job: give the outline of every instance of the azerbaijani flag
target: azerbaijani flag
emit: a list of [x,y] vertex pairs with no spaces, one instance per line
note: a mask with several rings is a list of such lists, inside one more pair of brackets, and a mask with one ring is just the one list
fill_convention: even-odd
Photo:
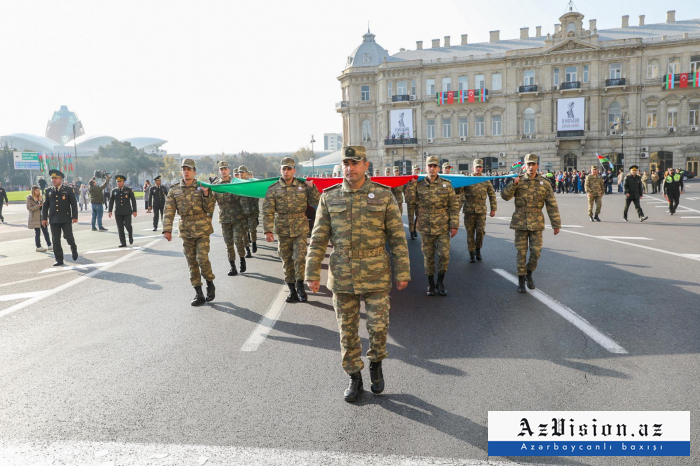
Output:
[[486,101],[485,96],[486,98],[486,93],[485,89],[479,89],[479,102],[484,102]]
[[464,103],[464,91],[460,90],[458,91],[456,91],[456,93],[455,97],[458,98],[458,102],[460,103]]
[[693,87],[700,87],[700,71],[696,71],[696,72],[691,74],[693,83]]
[[612,170],[614,168],[613,165],[610,160],[606,157],[602,155],[598,154],[596,154],[599,161],[604,167],[605,163],[607,163]]
[[447,92],[441,92],[436,95],[436,100],[438,105],[445,105],[447,102],[446,97]]
[[674,74],[667,74],[666,77],[666,88],[669,89],[673,89],[674,87]]
[[518,160],[518,161],[511,165],[511,171],[517,171],[521,170],[523,166],[523,162],[522,160]]

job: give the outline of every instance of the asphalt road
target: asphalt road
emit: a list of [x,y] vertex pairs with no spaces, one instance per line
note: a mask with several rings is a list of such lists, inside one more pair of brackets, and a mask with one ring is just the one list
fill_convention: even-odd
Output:
[[[426,297],[420,241],[409,241],[413,280],[405,291],[392,291],[389,355],[383,366],[388,389],[381,397],[366,391],[358,403],[348,405],[341,398],[348,381],[340,366],[338,333],[329,290],[324,287],[306,303],[278,306],[284,285],[275,243],[261,243],[245,274],[229,277],[224,245],[216,221],[210,255],[216,277],[217,301],[195,309],[180,239],[165,242],[144,213],[135,219],[135,249],[119,250],[114,220],[104,220],[109,232],[91,232],[89,215],[81,213],[75,236],[81,255],[76,263],[67,258],[66,265],[81,267],[55,270],[51,254],[36,252],[22,203],[4,208],[6,222],[0,228],[0,464],[484,464],[519,463],[615,465],[699,464],[700,360],[700,183],[688,183],[677,215],[669,217],[660,195],[646,196],[642,205],[650,219],[640,224],[632,211],[626,224],[622,219],[623,195],[605,196],[601,223],[588,222],[585,195],[557,195],[564,228],[556,238],[548,228],[535,280],[542,294],[518,294],[511,280],[516,271],[512,231],[508,227],[514,204],[500,199],[496,218],[488,218],[482,263],[469,264],[464,229],[453,240],[447,297]],[[489,458],[487,452],[487,417],[489,410],[678,410],[691,412],[691,457],[623,457]],[[367,331],[362,327],[363,346],[367,348]]]

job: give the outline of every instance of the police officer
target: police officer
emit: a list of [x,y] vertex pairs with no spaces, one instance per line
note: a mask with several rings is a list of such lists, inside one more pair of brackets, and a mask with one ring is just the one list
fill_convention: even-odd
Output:
[[641,179],[638,174],[638,166],[633,164],[630,168],[630,174],[625,178],[623,183],[624,187],[624,193],[626,197],[625,202],[625,206],[623,216],[624,221],[628,221],[627,216],[630,203],[634,203],[637,212],[641,222],[645,221],[648,217],[644,215],[639,201],[643,196],[643,189]]
[[[416,180],[412,180],[404,186],[404,190],[407,207],[408,217],[408,223],[409,227],[410,239],[414,241],[417,236],[416,229],[417,216],[415,206],[409,202],[409,195],[411,191],[410,188],[412,184],[417,182],[417,178]],[[420,165],[414,164],[412,168],[414,176],[420,176]]]
[[[602,198],[605,194],[604,178],[599,174],[597,165],[591,165],[591,174],[586,177],[584,187],[587,194],[588,206],[588,215],[591,222],[596,221],[600,222],[599,214],[600,214],[602,207]],[[596,206],[595,216],[593,212],[593,206],[594,202]]]
[[283,262],[284,273],[289,292],[285,302],[307,301],[307,295],[304,287],[305,265],[307,250],[307,237],[309,230],[309,224],[305,213],[308,205],[317,205],[320,197],[320,193],[312,181],[300,181],[294,177],[296,172],[294,159],[286,157],[281,160],[281,176],[278,181],[268,188],[263,205],[263,228],[267,242],[274,241],[273,231],[278,235],[278,253]]
[[[241,203],[245,217],[246,254],[245,257],[250,258],[252,257],[250,244],[252,247],[252,252],[257,253],[257,232],[258,220],[260,211],[259,206],[259,199],[252,197],[241,197]],[[245,165],[241,165],[238,169],[241,179],[248,180],[251,178],[249,171]]]
[[663,186],[663,192],[669,203],[669,215],[674,215],[678,206],[681,194],[684,194],[684,186],[682,178],[682,173],[678,172],[671,166],[668,176],[665,178]]
[[[191,283],[197,294],[190,304],[197,306],[215,299],[214,276],[208,256],[210,247],[210,236],[213,232],[212,221],[208,214],[215,212],[215,197],[211,195],[208,188],[199,188],[196,179],[196,165],[194,159],[184,159],[181,166],[182,180],[171,187],[165,203],[163,226],[163,234],[167,241],[172,241],[172,228],[176,212],[180,215],[179,234],[183,241],[184,254],[189,266]],[[205,299],[202,290],[202,276],[207,282],[207,295]]]
[[126,229],[129,235],[129,244],[133,244],[133,231],[131,217],[137,217],[137,209],[135,196],[132,189],[128,186],[124,186],[126,178],[124,175],[116,175],[117,187],[111,192],[108,211],[109,218],[111,218],[113,209],[115,210],[115,215],[120,242],[119,247],[126,247],[126,242],[124,229]]
[[[228,275],[231,276],[237,275],[235,259],[237,250],[240,258],[240,273],[246,272],[246,263],[244,249],[247,223],[242,205],[243,197],[230,193],[223,193],[215,192],[214,195],[219,208],[219,221],[226,246],[230,268]],[[227,161],[218,162],[219,178],[216,184],[226,184],[231,183],[232,173]]]
[[[417,211],[417,229],[421,234],[421,247],[424,257],[424,266],[428,281],[427,296],[434,296],[436,287],[438,292],[442,296],[448,295],[444,286],[444,278],[448,269],[450,254],[450,239],[457,234],[459,226],[459,199],[455,193],[449,180],[443,178],[438,175],[440,169],[439,158],[435,156],[429,156],[426,161],[428,175],[422,180],[410,186],[409,201]],[[438,257],[437,271],[438,275],[437,284],[434,279],[435,269],[435,258],[436,252]]]
[[61,244],[61,233],[71,248],[72,258],[75,262],[78,258],[77,246],[74,239],[72,225],[78,221],[78,206],[74,191],[63,183],[64,179],[64,175],[61,171],[53,169],[49,173],[51,177],[52,185],[45,192],[46,199],[42,208],[41,220],[44,227],[50,224],[55,257],[56,261],[53,265],[58,266],[63,265],[64,256]]
[[4,223],[4,218],[2,214],[3,206],[3,202],[5,206],[9,206],[9,200],[5,189],[3,188],[2,187],[0,182],[0,223]]
[[[467,231],[467,239],[470,258],[469,262],[474,263],[477,261],[482,261],[481,250],[485,233],[486,215],[486,198],[488,197],[490,205],[490,216],[494,218],[497,208],[497,202],[494,188],[490,182],[484,181],[463,188],[463,202],[464,221]],[[475,159],[473,165],[472,169],[474,177],[483,176],[483,159]]]
[[[527,154],[524,159],[526,173],[518,176],[502,191],[501,196],[506,202],[515,196],[515,211],[512,217],[510,228],[515,230],[515,245],[517,253],[518,292],[526,293],[525,282],[530,290],[535,289],[532,273],[536,270],[543,243],[543,232],[545,228],[545,222],[542,208],[546,205],[547,212],[555,236],[559,233],[561,226],[560,216],[555,196],[550,183],[538,173],[539,164],[537,154]],[[529,262],[527,258],[528,248],[530,253]]]
[[161,175],[159,175],[154,178],[154,184],[150,189],[150,200],[148,212],[153,211],[153,231],[156,231],[158,227],[159,219],[162,219],[166,198],[168,194],[168,188],[162,185]]
[[364,299],[369,342],[367,357],[370,363],[371,391],[377,395],[384,390],[382,362],[387,356],[386,348],[389,319],[389,294],[392,284],[390,259],[385,246],[389,244],[397,290],[405,289],[410,279],[410,266],[403,224],[395,199],[388,187],[371,181],[365,174],[368,169],[365,147],[360,146],[344,147],[342,158],[344,179],[342,183],[326,189],[321,197],[306,264],[306,281],[314,294],[320,290],[321,265],[324,260],[329,239],[334,248],[329,261],[328,287],[333,293],[333,303],[339,328],[343,370],[350,376],[349,386],[344,393],[344,401],[353,402],[363,390],[361,371],[364,367],[362,359],[362,344],[359,336],[360,302]]

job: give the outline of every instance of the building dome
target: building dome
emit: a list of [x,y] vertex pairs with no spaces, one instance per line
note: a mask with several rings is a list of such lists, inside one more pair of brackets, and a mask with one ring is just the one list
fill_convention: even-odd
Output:
[[345,69],[363,67],[375,67],[383,63],[386,58],[386,62],[403,61],[401,60],[390,56],[388,52],[378,44],[375,41],[375,35],[369,31],[363,35],[363,43],[354,50],[347,60]]

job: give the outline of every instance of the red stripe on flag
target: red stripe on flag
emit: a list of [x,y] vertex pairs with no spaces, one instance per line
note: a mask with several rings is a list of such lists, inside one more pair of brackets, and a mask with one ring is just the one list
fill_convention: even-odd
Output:
[[[406,184],[410,181],[419,177],[415,175],[411,175],[407,176],[375,176],[371,177],[371,180],[391,188],[402,186]],[[319,190],[322,191],[343,182],[343,178],[329,178],[307,177],[306,180],[312,180]]]

